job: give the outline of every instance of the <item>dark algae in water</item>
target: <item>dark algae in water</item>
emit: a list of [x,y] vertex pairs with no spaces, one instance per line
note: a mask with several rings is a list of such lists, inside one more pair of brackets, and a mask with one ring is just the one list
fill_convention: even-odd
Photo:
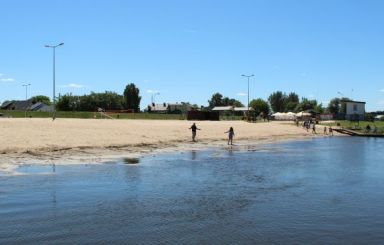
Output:
[[138,164],[140,161],[140,159],[138,158],[124,158],[123,160],[125,164]]

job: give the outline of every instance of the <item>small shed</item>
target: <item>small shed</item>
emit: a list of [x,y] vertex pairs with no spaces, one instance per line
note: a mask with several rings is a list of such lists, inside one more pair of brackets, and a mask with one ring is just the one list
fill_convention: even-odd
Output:
[[345,119],[350,120],[364,120],[365,116],[365,106],[366,102],[356,101],[345,101],[346,106],[346,110]]

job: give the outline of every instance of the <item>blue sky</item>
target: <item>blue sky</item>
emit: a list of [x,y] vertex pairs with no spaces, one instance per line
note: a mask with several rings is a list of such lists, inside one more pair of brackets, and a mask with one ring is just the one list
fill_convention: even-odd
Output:
[[131,1],[127,0],[50,0],[0,0],[0,101],[25,98],[25,88],[21,84],[30,83],[27,97],[40,94],[52,97],[52,50],[44,47],[45,44],[66,44],[56,49],[56,94],[72,93],[80,95],[95,92],[113,91],[122,94],[127,83],[134,83],[139,87],[142,98],[142,109],[149,103],[153,92],[160,92],[155,97],[156,102],[175,102],[186,101],[204,106],[215,91],[246,103],[247,81],[241,74],[254,74],[250,81],[250,97],[267,99],[271,93],[278,90],[288,93],[294,91],[300,96],[318,100],[326,105],[329,100],[342,94],[355,100],[366,101],[366,111],[384,110],[384,1],[364,0],[240,0],[236,1],[194,0]]

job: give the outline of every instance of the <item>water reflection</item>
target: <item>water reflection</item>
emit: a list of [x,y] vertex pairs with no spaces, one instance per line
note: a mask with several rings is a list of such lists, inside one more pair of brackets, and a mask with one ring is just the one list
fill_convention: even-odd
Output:
[[191,153],[191,160],[196,160],[197,158],[197,151],[196,150],[192,150]]

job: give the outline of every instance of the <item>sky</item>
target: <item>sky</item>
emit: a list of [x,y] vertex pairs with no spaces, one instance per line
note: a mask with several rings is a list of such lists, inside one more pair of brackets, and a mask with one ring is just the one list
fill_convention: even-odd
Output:
[[384,110],[384,1],[378,0],[179,0],[136,0],[0,0],[0,101],[25,99],[27,87],[27,97],[39,95],[53,96],[53,49],[44,46],[65,43],[56,49],[56,95],[70,93],[77,95],[109,91],[123,94],[126,84],[133,83],[140,89],[142,110],[154,99],[155,103],[172,102],[189,102],[193,104],[206,105],[213,94],[217,92],[247,104],[248,80],[240,75],[255,75],[249,80],[250,99],[261,98],[265,100],[275,91],[294,92],[300,96],[316,100],[326,106],[333,97],[348,97],[357,101],[366,101],[366,111]]

